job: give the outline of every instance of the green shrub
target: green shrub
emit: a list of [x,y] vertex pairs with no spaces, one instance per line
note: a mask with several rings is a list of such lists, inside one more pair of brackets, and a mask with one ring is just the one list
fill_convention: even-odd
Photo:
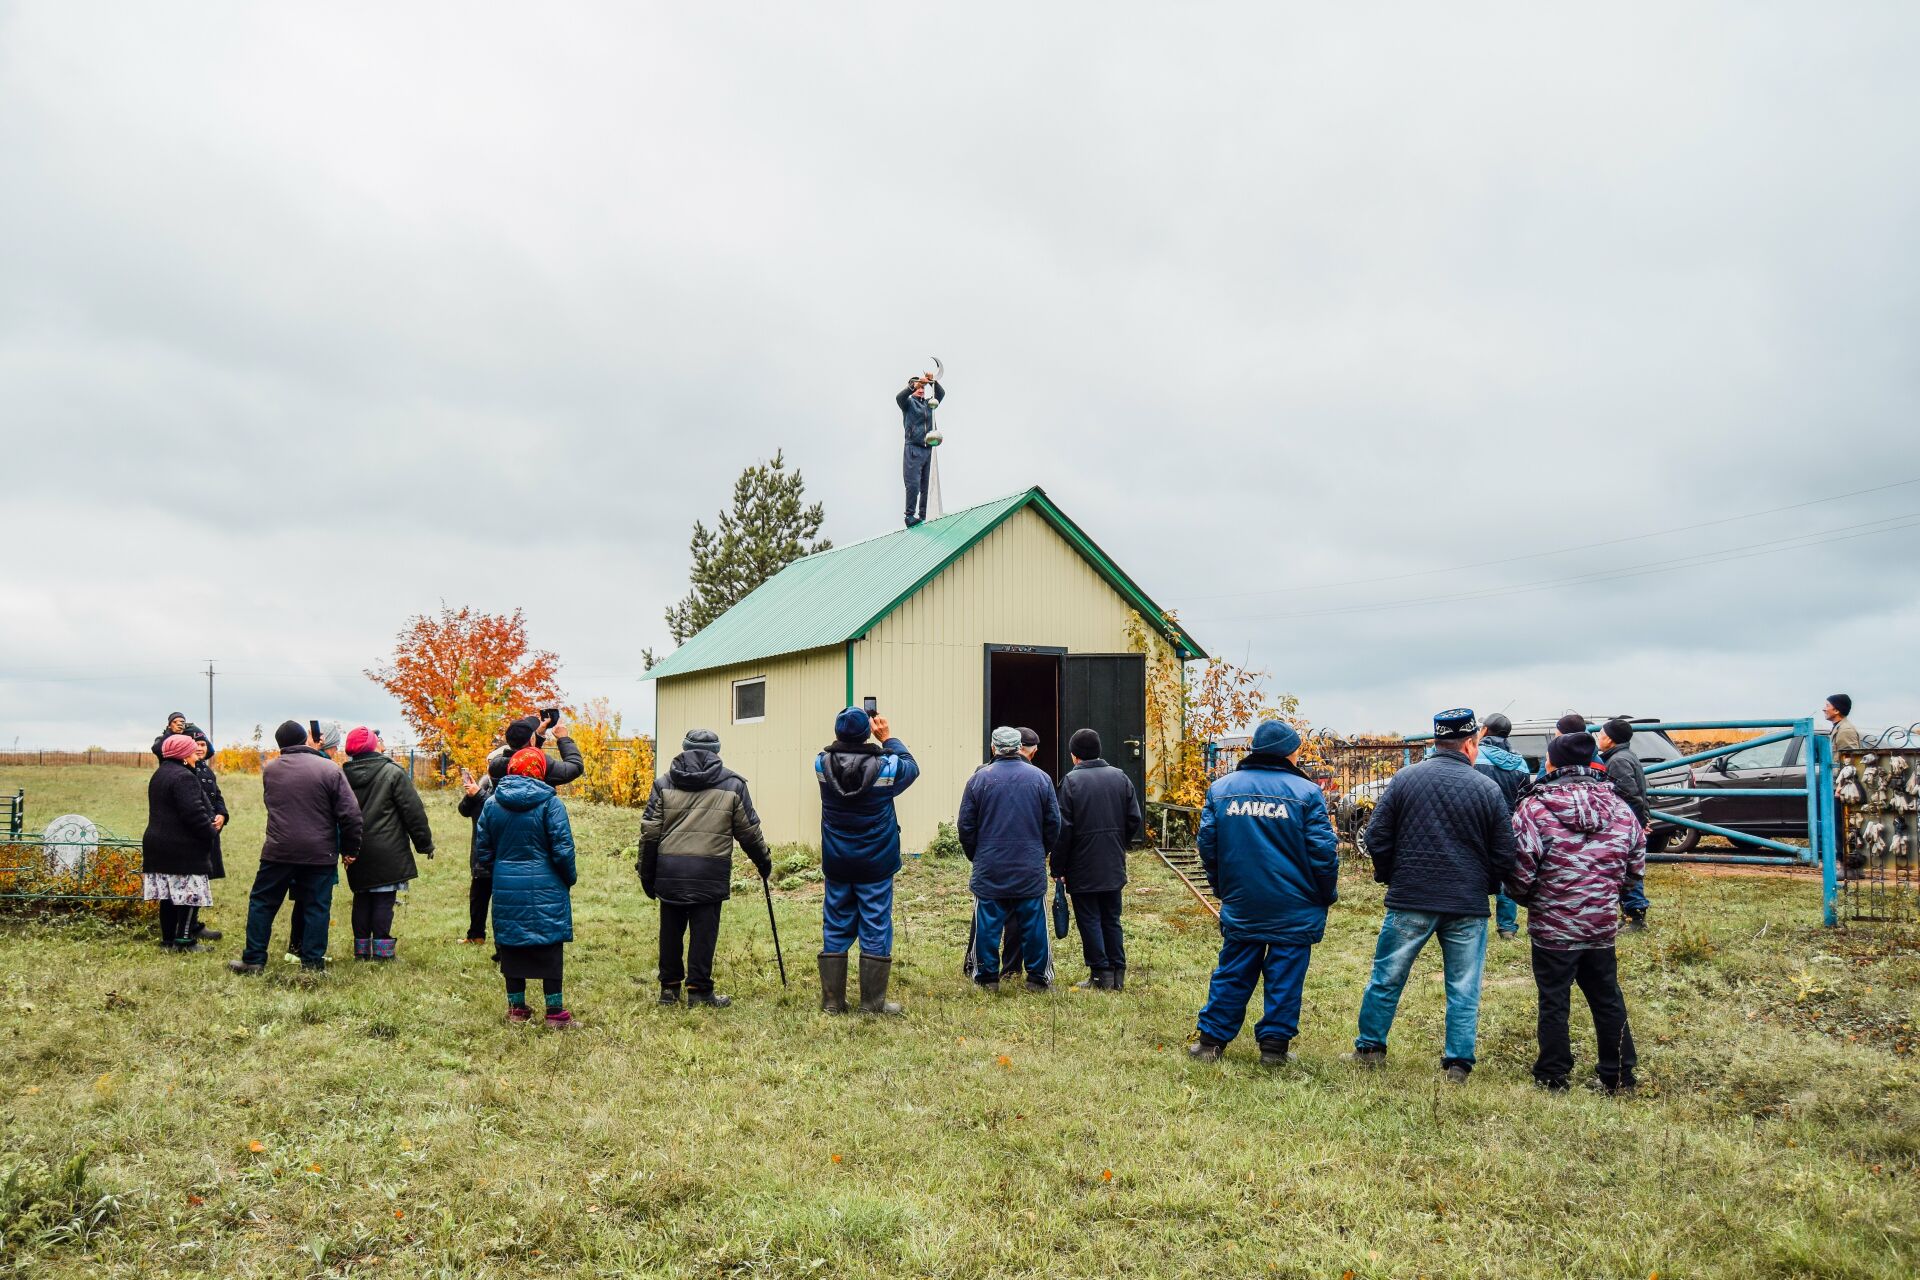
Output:
[[926,848],[925,853],[927,857],[942,858],[963,856],[963,850],[955,826],[948,821],[941,821],[938,825],[936,835]]

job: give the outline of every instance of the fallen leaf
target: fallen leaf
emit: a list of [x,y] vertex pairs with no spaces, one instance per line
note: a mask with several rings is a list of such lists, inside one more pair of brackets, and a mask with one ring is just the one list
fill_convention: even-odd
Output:
[[248,1150],[253,1153],[259,1153],[264,1152],[265,1148],[264,1143],[258,1140],[253,1140],[248,1145]]
[[309,1171],[317,1174],[322,1172],[322,1167],[318,1162],[309,1164]]
[[394,1219],[398,1220],[402,1219],[406,1216],[404,1210],[396,1209],[393,1212]]
[[29,1086],[23,1091],[29,1095],[37,1095],[42,1091],[40,1086]]
[[835,1164],[839,1164],[843,1162],[843,1156],[839,1153],[832,1153],[830,1157],[831,1162]]
[[996,1060],[997,1064],[1003,1067],[1011,1067],[1011,1057],[1003,1054],[998,1056]]
[[199,1206],[205,1203],[204,1198],[198,1195],[190,1193],[186,1198],[190,1206]]
[[1102,1171],[1102,1181],[1108,1183],[1112,1182],[1114,1174],[1111,1168],[1107,1168]]

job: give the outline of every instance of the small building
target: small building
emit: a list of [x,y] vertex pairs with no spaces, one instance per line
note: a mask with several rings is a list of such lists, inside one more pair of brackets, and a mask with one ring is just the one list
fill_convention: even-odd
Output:
[[656,683],[656,732],[664,765],[690,727],[714,729],[728,764],[748,778],[764,830],[772,842],[818,842],[819,803],[813,758],[830,741],[837,712],[870,699],[915,757],[923,775],[898,805],[906,849],[922,849],[955,813],[965,780],[988,755],[988,738],[995,725],[1029,726],[1042,739],[1037,764],[1057,779],[1068,765],[1066,740],[1080,726],[1099,731],[1107,760],[1128,770],[1144,798],[1154,749],[1147,735],[1147,663],[1181,664],[1207,655],[1038,487],[877,538],[823,552],[791,563],[655,667],[647,676]]

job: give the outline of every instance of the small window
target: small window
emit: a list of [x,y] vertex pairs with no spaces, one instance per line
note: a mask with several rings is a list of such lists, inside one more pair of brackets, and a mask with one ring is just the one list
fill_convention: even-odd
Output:
[[1794,739],[1785,739],[1738,752],[1726,757],[1728,769],[1734,772],[1785,767],[1789,751],[1794,743]]
[[733,710],[732,720],[735,724],[764,722],[766,711],[766,678],[761,677],[734,682],[732,686]]

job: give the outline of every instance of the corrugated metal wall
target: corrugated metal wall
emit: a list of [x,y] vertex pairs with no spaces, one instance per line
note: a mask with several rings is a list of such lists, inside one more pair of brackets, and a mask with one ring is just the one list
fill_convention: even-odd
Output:
[[[854,698],[872,695],[922,768],[923,778],[903,796],[898,807],[905,849],[922,849],[957,809],[961,788],[982,759],[985,645],[994,644],[1063,647],[1075,653],[1126,653],[1130,605],[1035,512],[1028,508],[1011,517],[854,645]],[[845,704],[845,650],[837,647],[750,665],[716,669],[662,681],[657,691],[657,723],[663,768],[689,726],[711,727],[720,734],[727,763],[747,778],[769,840],[818,843],[820,814],[812,758],[830,737],[833,717]],[[731,682],[764,674],[768,679],[767,718],[762,725],[731,725]]]
[[983,758],[984,645],[997,644],[1063,647],[1082,654],[1127,652],[1126,625],[1131,606],[1031,508],[1006,521],[875,628],[870,638],[854,645],[855,697],[874,696],[922,767],[923,779],[901,799],[898,809],[907,848],[921,848],[934,836],[939,821],[955,816],[962,786]]
[[[660,682],[655,695],[660,768],[663,773],[689,727],[709,728],[720,735],[725,763],[746,778],[766,836],[775,843],[794,841],[819,842],[819,801],[812,766],[814,755],[832,736],[833,717],[845,704],[845,650],[840,646],[733,667],[719,668]],[[732,682],[761,676],[767,679],[766,716],[759,724],[732,723]]]

